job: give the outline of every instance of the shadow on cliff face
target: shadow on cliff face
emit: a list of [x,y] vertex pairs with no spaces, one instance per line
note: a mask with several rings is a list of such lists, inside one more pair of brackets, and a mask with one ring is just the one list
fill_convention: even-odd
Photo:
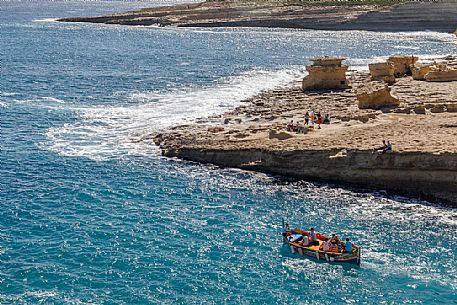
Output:
[[270,174],[266,173],[269,176],[273,178],[271,183],[277,186],[283,186],[294,189],[301,190],[320,196],[327,193],[326,200],[340,199],[342,193],[354,197],[364,198],[371,197],[381,200],[392,200],[400,203],[411,204],[418,204],[426,206],[430,206],[446,208],[456,208],[454,203],[435,199],[434,197],[424,195],[416,197],[410,197],[408,192],[380,190],[375,190],[352,184],[336,182],[329,182],[325,180],[317,178],[312,180],[305,180],[296,178]]

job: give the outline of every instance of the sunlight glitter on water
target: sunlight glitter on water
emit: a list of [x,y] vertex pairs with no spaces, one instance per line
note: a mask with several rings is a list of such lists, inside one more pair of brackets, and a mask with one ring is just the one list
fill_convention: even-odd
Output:
[[[0,79],[0,303],[31,304],[49,303],[70,304],[231,303],[332,304],[336,302],[374,304],[382,301],[388,304],[429,304],[454,302],[456,289],[456,210],[434,206],[421,201],[329,185],[290,180],[256,173],[161,158],[151,140],[137,142],[146,134],[232,109],[248,98],[263,90],[285,85],[303,76],[304,67],[312,57],[322,55],[344,56],[353,69],[365,67],[372,60],[419,47],[423,58],[455,52],[455,39],[448,34],[426,33],[390,33],[310,31],[259,29],[204,29],[144,28],[32,21],[50,18],[127,10],[148,3],[91,1],[87,7],[83,1],[11,1],[0,9],[0,34],[2,70],[8,76]],[[330,264],[296,257],[283,248],[279,233],[282,217],[294,226],[315,228],[325,234],[336,232],[364,247],[361,267]]]

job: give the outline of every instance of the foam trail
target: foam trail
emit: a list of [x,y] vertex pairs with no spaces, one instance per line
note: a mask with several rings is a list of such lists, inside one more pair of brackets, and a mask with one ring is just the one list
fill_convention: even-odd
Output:
[[0,91],[0,96],[7,97],[9,97],[17,95],[17,93],[11,92],[4,92]]
[[34,19],[33,22],[45,22],[43,23],[57,22],[58,18],[44,18],[42,19]]
[[84,156],[92,159],[103,160],[126,154],[135,154],[146,155],[158,152],[151,140],[142,140],[149,134],[155,131],[163,130],[179,124],[188,123],[200,118],[221,113],[234,108],[239,105],[241,101],[265,90],[271,89],[288,84],[299,79],[304,75],[296,69],[286,69],[272,72],[261,70],[251,71],[222,81],[214,87],[200,88],[189,88],[174,92],[159,93],[149,92],[139,92],[131,93],[127,98],[132,102],[125,106],[103,106],[73,108],[79,118],[76,122],[67,124],[63,126],[49,129],[46,134],[48,141],[39,146],[62,155],[71,156]]

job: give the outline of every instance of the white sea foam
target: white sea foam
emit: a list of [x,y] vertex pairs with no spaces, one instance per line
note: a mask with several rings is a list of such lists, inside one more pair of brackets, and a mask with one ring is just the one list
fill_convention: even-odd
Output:
[[18,93],[10,92],[1,92],[0,90],[0,96],[7,97],[14,96]]
[[237,106],[244,100],[264,90],[270,89],[291,83],[303,76],[302,72],[292,68],[276,71],[256,70],[222,80],[216,85],[212,87],[191,88],[163,93],[151,92],[132,92],[128,97],[131,103],[120,106],[100,106],[71,108],[79,118],[76,122],[49,129],[47,134],[48,141],[40,146],[62,155],[71,156],[84,156],[92,159],[103,160],[125,154],[136,154],[145,155],[158,152],[151,139],[147,140],[147,135],[155,131],[163,130],[178,124],[193,122],[197,119],[224,112]]
[[54,103],[64,104],[65,102],[66,101],[53,97],[43,97],[39,100],[46,101]]
[[58,18],[45,18],[41,19],[34,19],[33,22],[43,22],[47,23],[52,22],[57,22]]
[[[58,98],[46,96],[46,97],[31,98],[25,99],[11,99],[12,103],[20,105],[28,105],[26,104],[35,105],[40,105],[41,107],[56,108],[56,106],[61,108],[61,105],[66,103],[67,102],[63,100]],[[13,96],[15,95],[10,95]]]

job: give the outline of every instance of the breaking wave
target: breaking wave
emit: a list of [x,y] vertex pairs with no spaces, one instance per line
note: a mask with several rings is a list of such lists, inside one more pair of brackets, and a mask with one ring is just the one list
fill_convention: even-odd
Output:
[[264,90],[272,89],[289,84],[304,75],[297,69],[290,68],[273,72],[262,70],[256,70],[222,80],[219,84],[212,87],[188,88],[176,91],[166,92],[132,92],[127,97],[129,103],[125,105],[103,106],[94,106],[67,108],[73,111],[78,119],[74,122],[57,127],[50,128],[46,134],[48,141],[39,146],[65,156],[83,156],[98,160],[104,160],[123,154],[135,154],[146,155],[157,152],[157,148],[153,144],[150,134],[180,124],[193,122],[197,119],[221,113],[235,108],[244,100],[257,94]]

